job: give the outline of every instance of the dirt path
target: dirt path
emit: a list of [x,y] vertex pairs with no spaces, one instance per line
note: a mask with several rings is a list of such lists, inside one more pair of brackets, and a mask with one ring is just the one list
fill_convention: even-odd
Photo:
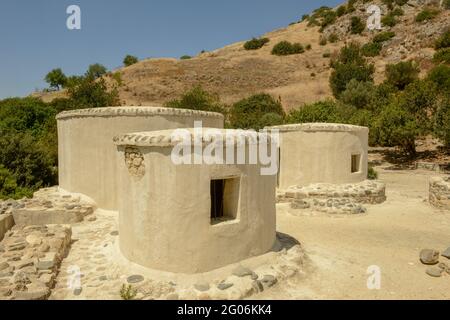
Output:
[[[424,273],[427,267],[422,265],[418,259],[420,250],[426,248],[433,248],[443,251],[450,245],[450,213],[433,209],[426,201],[428,194],[428,179],[434,173],[423,171],[387,171],[379,169],[380,179],[387,184],[387,200],[383,205],[368,206],[368,215],[336,218],[330,217],[299,217],[288,214],[285,205],[279,205],[277,217],[278,230],[295,237],[301,242],[309,257],[306,271],[304,275],[261,294],[256,298],[265,299],[450,299],[450,275],[445,274],[442,278],[432,278]],[[381,270],[381,290],[371,290],[367,289],[367,268],[373,265],[379,266]]]

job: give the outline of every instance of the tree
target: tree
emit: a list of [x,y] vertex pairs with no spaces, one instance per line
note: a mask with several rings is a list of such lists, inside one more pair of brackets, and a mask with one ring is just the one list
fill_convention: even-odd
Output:
[[308,123],[313,122],[336,123],[344,123],[348,121],[351,117],[355,109],[331,100],[326,100],[310,104],[307,104],[297,109],[293,110],[288,114],[287,119],[287,123]]
[[337,99],[342,92],[346,90],[348,84],[352,79],[363,82],[373,82],[374,66],[368,64],[362,55],[360,46],[356,43],[350,43],[350,44],[342,48],[338,57],[331,64],[334,69],[330,77],[330,85],[334,95]]
[[128,55],[124,58],[123,63],[126,67],[127,67],[137,63],[139,61],[137,57],[130,55]]
[[364,31],[366,26],[360,18],[356,16],[355,16],[351,18],[351,23],[350,30],[351,34],[360,34]]
[[360,82],[353,78],[347,85],[346,90],[340,95],[340,100],[345,103],[354,106],[359,109],[368,108],[368,106],[372,104],[375,99],[376,88],[372,82]]
[[91,77],[85,77],[80,83],[73,87],[70,87],[68,90],[70,98],[78,108],[96,108],[101,107],[114,106],[119,105],[119,99],[118,95],[117,88],[113,88],[109,91],[104,79],[95,80]]
[[414,63],[410,61],[404,62],[403,61],[396,64],[388,64],[385,71],[386,77],[386,82],[395,86],[399,89],[402,90],[409,84],[418,79],[419,69]]
[[[258,130],[263,128],[268,123],[273,121],[277,124],[280,120],[284,118],[285,114],[280,101],[275,100],[270,94],[261,93],[249,97],[233,104],[230,114],[230,123],[233,128],[248,129],[253,129]],[[277,115],[282,118],[278,118],[274,121],[275,115]]]
[[175,108],[197,110],[214,112],[225,113],[225,107],[220,101],[218,96],[207,92],[200,86],[196,86],[186,92],[178,99],[172,100],[166,103],[165,107],[171,108]]
[[45,78],[45,81],[49,84],[51,88],[58,90],[64,86],[66,84],[67,78],[60,68],[56,68],[58,69],[54,69],[47,74]]
[[441,139],[445,146],[450,149],[450,95],[442,98],[442,99],[439,103],[437,111],[435,115],[434,132],[437,137]]
[[97,79],[106,74],[107,73],[107,69],[106,67],[102,65],[97,63],[98,64],[94,64],[90,65],[85,75],[88,78],[93,79]]

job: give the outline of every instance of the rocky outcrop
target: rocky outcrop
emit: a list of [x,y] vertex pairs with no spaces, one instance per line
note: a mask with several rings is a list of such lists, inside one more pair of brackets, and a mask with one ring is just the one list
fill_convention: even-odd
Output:
[[51,288],[54,286],[56,277],[61,261],[66,255],[70,246],[71,236],[71,230],[70,226],[60,225],[50,225],[46,226],[28,226],[23,228],[16,226],[6,233],[5,239],[0,244],[0,300],[43,300],[49,297]]
[[450,210],[450,177],[431,177],[429,184],[429,201],[432,206],[436,207],[441,209]]

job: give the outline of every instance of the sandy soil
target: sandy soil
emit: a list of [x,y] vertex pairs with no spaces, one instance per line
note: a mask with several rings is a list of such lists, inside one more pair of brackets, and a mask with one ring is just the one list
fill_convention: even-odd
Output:
[[[427,202],[429,177],[436,174],[428,171],[391,171],[378,169],[381,180],[387,183],[387,200],[383,205],[368,206],[368,215],[336,218],[326,216],[314,217],[301,217],[290,215],[285,205],[278,205],[278,230],[297,238],[302,244],[309,257],[304,275],[260,294],[256,299],[450,299],[450,275],[445,274],[440,278],[433,278],[425,274],[426,267],[419,262],[419,253],[422,248],[433,248],[443,251],[450,245],[450,212],[433,209]],[[381,290],[371,290],[367,289],[367,268],[373,265],[379,266],[381,270]],[[442,257],[441,261],[450,261]]]

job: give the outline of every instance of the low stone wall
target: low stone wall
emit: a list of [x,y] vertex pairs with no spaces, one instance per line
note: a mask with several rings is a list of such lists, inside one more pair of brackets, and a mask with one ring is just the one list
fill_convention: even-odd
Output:
[[362,204],[380,204],[386,200],[385,189],[385,184],[381,182],[367,180],[360,183],[350,184],[339,184],[339,185],[319,183],[320,184],[312,184],[305,187],[293,187],[287,190],[283,190],[278,191],[277,198],[278,202],[286,202],[291,203],[291,209],[304,209],[333,214],[356,214],[365,213],[366,209]]
[[11,210],[16,225],[22,226],[35,225],[58,224],[71,224],[79,222],[83,220],[85,216],[92,214],[95,210],[95,206],[92,201],[83,199],[80,195],[76,195],[65,192],[56,187],[38,190],[31,199],[22,199],[13,204]]
[[3,239],[6,232],[12,228],[14,224],[14,220],[11,214],[0,214],[0,241]]
[[442,209],[450,210],[450,177],[431,177],[429,185],[429,201],[432,206]]
[[0,244],[0,300],[43,300],[48,298],[54,285],[61,261],[67,255],[71,240],[71,230],[70,226],[62,225],[50,225],[48,226],[30,226],[22,228],[18,226],[14,226],[11,230],[7,232],[4,239]]

